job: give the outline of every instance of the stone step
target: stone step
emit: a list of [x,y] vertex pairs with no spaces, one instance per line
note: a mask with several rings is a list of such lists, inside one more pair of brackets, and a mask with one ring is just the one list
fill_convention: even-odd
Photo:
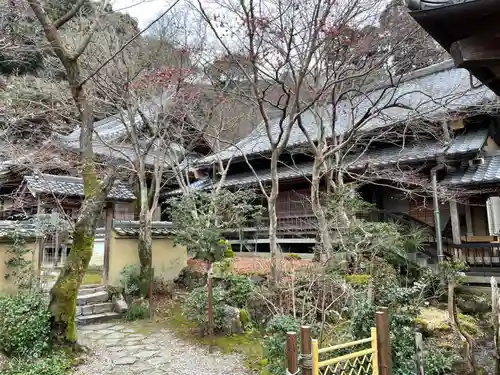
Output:
[[100,291],[89,294],[81,295],[78,295],[77,300],[77,306],[81,306],[106,302],[109,300],[109,296],[107,291]]
[[115,312],[104,312],[106,313],[102,313],[82,316],[78,316],[76,319],[77,325],[81,325],[79,326],[85,325],[101,323],[120,318],[120,314],[119,314]]
[[77,316],[84,316],[108,312],[113,312],[113,304],[110,302],[104,302],[106,303],[101,303],[79,306],[77,306],[76,313]]
[[107,287],[103,285],[86,285],[79,288],[78,295],[81,296],[86,295],[93,294],[97,292],[107,291]]

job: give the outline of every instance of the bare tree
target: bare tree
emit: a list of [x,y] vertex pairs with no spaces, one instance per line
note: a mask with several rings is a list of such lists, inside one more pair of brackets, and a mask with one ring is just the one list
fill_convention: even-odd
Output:
[[76,328],[75,315],[76,311],[75,298],[92,254],[96,223],[103,206],[106,192],[111,184],[110,180],[103,182],[98,178],[92,145],[93,121],[93,114],[92,103],[88,100],[82,80],[79,58],[88,46],[94,33],[100,22],[100,17],[107,3],[103,3],[97,14],[92,26],[80,43],[71,49],[64,45],[61,40],[59,29],[72,19],[83,5],[84,1],[78,1],[73,8],[59,19],[51,20],[40,2],[36,0],[29,0],[28,2],[43,30],[53,52],[59,59],[65,70],[72,97],[80,115],[81,132],[80,141],[81,155],[80,159],[84,185],[85,196],[79,216],[75,226],[72,251],[67,263],[51,291],[51,299],[49,308],[53,319],[53,333],[56,339],[64,343],[74,345],[76,341]]
[[[53,321],[53,332],[55,339],[73,346],[76,342],[75,311],[76,313],[75,298],[92,254],[97,220],[102,210],[107,193],[113,183],[114,175],[110,174],[103,179],[99,178],[98,167],[93,146],[94,118],[94,101],[87,91],[89,80],[105,67],[110,60],[140,36],[144,30],[137,33],[120,45],[114,53],[91,72],[85,75],[82,64],[86,57],[84,55],[90,45],[96,31],[103,27],[105,15],[111,10],[107,1],[97,4],[90,4],[84,0],[78,0],[54,19],[50,17],[47,9],[37,0],[27,0],[29,5],[42,28],[51,50],[63,66],[73,100],[78,111],[80,127],[79,149],[80,157],[78,168],[83,175],[84,191],[85,197],[74,228],[72,250],[68,260],[51,292],[50,310]],[[86,24],[80,32],[71,34],[72,43],[68,43],[67,35],[62,32],[76,19],[81,11],[86,11],[88,6],[95,13],[90,24]]]
[[[249,98],[258,106],[262,124],[266,131],[270,148],[271,189],[269,193],[260,183],[261,190],[268,203],[270,248],[271,252],[271,274],[274,279],[278,279],[277,260],[277,219],[276,206],[279,190],[278,167],[280,157],[287,147],[293,129],[301,115],[322,97],[324,91],[314,92],[309,91],[309,73],[316,60],[316,55],[323,45],[321,33],[335,12],[335,1],[327,0],[320,0],[303,5],[293,1],[268,2],[251,0],[237,3],[229,1],[219,1],[213,2],[224,11],[213,15],[208,5],[198,1],[197,7],[227,57],[232,57],[231,62],[240,68],[241,72],[250,88]],[[243,65],[241,55],[248,56]]]

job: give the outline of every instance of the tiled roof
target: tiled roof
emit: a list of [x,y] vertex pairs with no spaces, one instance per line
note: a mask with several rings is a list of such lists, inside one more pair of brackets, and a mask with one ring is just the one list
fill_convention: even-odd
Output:
[[[79,177],[38,174],[40,175],[26,176],[24,178],[29,190],[33,193],[40,193],[55,194],[61,196],[82,197],[84,196],[83,179]],[[118,201],[127,201],[136,200],[135,196],[131,190],[121,183],[117,182],[111,189],[107,197],[109,200]]]
[[[202,190],[207,188],[211,186],[212,184],[212,180],[208,177],[204,177],[197,180],[195,181],[190,184],[190,189],[195,190]],[[172,196],[182,194],[184,190],[180,188],[170,191],[165,195],[169,196]]]
[[370,150],[357,157],[353,157],[349,163],[349,168],[364,168],[368,162],[372,166],[381,166],[402,163],[407,163],[433,159],[439,156],[451,156],[480,151],[486,142],[488,135],[488,129],[469,132],[455,137],[449,145],[434,140],[430,140],[398,147],[397,146],[386,148]]
[[[383,149],[379,149],[369,150],[356,158],[352,157],[346,164],[347,169],[354,170],[363,168],[368,164],[373,167],[387,166],[402,163],[406,164],[419,161],[434,159],[439,156],[446,156],[451,157],[468,153],[479,152],[486,142],[488,134],[488,130],[479,130],[460,135],[453,139],[449,145],[445,145],[434,140],[415,144],[407,144],[403,147],[390,147]],[[267,182],[271,180],[271,174],[269,169],[256,171],[257,177],[253,172],[249,172],[227,176],[223,185],[224,187],[249,185],[257,183],[258,181]],[[307,177],[311,176],[312,166],[312,162],[307,163],[303,163],[292,166],[282,166],[278,168],[278,178],[281,180],[287,180],[299,177]]]
[[31,220],[22,221],[18,221],[2,220],[0,223],[0,239],[5,239],[12,238],[12,235],[15,233],[22,237],[29,238],[37,236],[37,229],[35,223]]
[[[343,100],[337,105],[336,122],[336,132],[340,134],[349,130],[354,122],[360,119],[373,106],[372,116],[368,119],[360,130],[369,131],[395,124],[415,120],[431,120],[440,119],[445,113],[480,106],[485,111],[497,107],[496,95],[486,87],[481,85],[474,79],[475,86],[471,88],[471,81],[470,74],[467,70],[454,68],[452,61],[447,61],[409,74],[398,84],[393,87],[386,85],[351,100]],[[223,160],[235,157],[270,152],[270,144],[264,124],[261,124],[249,135],[234,145],[220,152],[217,156]],[[314,138],[318,131],[316,123],[316,116],[310,111],[306,111],[302,116],[302,121],[309,135]],[[305,143],[307,139],[295,123],[292,129],[287,147],[293,147]],[[278,119],[272,122],[271,131],[272,137],[276,140],[281,133]],[[199,164],[210,164],[217,160],[216,156],[212,155],[199,160]],[[331,119],[331,111],[325,108],[321,116],[327,125]],[[330,136],[331,129],[327,126],[326,135]]]
[[[123,236],[132,237],[138,236],[139,232],[139,221],[129,221],[113,220],[113,229],[119,236]],[[156,221],[152,221],[152,235],[160,237],[172,235],[172,222]]]
[[[255,171],[258,177],[257,178],[253,172],[247,172],[245,173],[227,176],[222,186],[226,187],[235,186],[233,187],[249,185],[257,183],[259,180],[264,183],[270,181],[272,177],[269,169]],[[307,177],[311,175],[313,163],[303,163],[292,166],[282,166],[278,168],[278,176],[279,180],[287,180],[299,177]]]
[[[119,115],[114,115],[94,123],[93,146],[94,152],[99,155],[130,161],[134,161],[137,157],[137,153],[129,143],[121,141],[128,133],[128,118],[124,112],[123,117]],[[79,141],[81,130],[82,129],[78,128],[68,135],[56,135],[58,142],[64,147],[73,150],[79,150]],[[165,163],[171,166],[173,160],[180,162],[183,158],[186,150],[180,145],[175,143],[171,143],[169,153],[160,152],[160,157],[165,157]],[[152,113],[157,113],[160,103],[160,97],[156,100],[146,104],[142,109],[145,114]],[[146,164],[153,165],[155,160],[158,156],[153,152],[144,149],[144,154],[140,156],[144,158]],[[138,127],[142,129],[143,125],[141,116],[137,114],[134,120]]]
[[428,10],[447,6],[454,5],[462,3],[477,1],[478,0],[409,0],[407,3],[409,8],[412,10]]
[[484,164],[469,166],[464,170],[458,171],[448,176],[443,182],[444,184],[453,185],[463,185],[484,184],[500,182],[500,155],[496,155],[492,156],[488,156],[484,157]]

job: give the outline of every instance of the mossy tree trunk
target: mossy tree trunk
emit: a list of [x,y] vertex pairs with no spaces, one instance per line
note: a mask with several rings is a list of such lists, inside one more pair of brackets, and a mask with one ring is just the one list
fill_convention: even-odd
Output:
[[152,219],[149,210],[145,212],[141,211],[139,229],[138,248],[140,264],[140,289],[141,297],[145,297],[148,296],[150,283],[152,282],[152,232]]
[[[27,0],[30,6],[41,25],[52,50],[64,67],[71,93],[80,116],[80,168],[83,173],[84,197],[79,215],[74,227],[73,244],[70,254],[64,267],[51,291],[49,309],[51,315],[53,338],[60,343],[74,347],[76,343],[76,300],[79,288],[92,256],[97,220],[104,206],[105,197],[111,184],[111,179],[105,186],[98,180],[92,145],[93,121],[93,109],[91,103],[88,99],[82,81],[79,58],[85,50],[96,27],[98,19],[84,37],[80,45],[70,52],[61,40],[58,29],[71,19],[75,17],[84,2],[79,0],[70,11],[59,19],[54,21],[49,19],[39,0]],[[105,0],[103,7],[107,6]]]

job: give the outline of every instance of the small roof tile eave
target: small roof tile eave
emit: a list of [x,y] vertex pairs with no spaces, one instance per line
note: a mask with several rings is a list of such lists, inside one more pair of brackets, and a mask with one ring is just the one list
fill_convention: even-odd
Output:
[[442,182],[443,184],[455,186],[478,185],[486,185],[500,182],[500,155],[494,155],[492,156],[485,156],[483,164],[475,165],[470,165],[464,170],[458,171],[447,176]]
[[[84,196],[83,179],[79,177],[42,174],[36,174],[38,175],[24,176],[24,180],[28,188],[32,194],[42,193],[43,194],[54,194],[58,196],[79,197],[83,198]],[[133,192],[123,184],[117,181],[112,187],[107,196],[107,199],[111,201],[134,201],[136,198]]]
[[[140,221],[113,220],[112,228],[116,235],[122,237],[136,237],[139,235]],[[172,226],[172,222],[160,221],[152,221],[152,237],[170,237],[173,235]]]

